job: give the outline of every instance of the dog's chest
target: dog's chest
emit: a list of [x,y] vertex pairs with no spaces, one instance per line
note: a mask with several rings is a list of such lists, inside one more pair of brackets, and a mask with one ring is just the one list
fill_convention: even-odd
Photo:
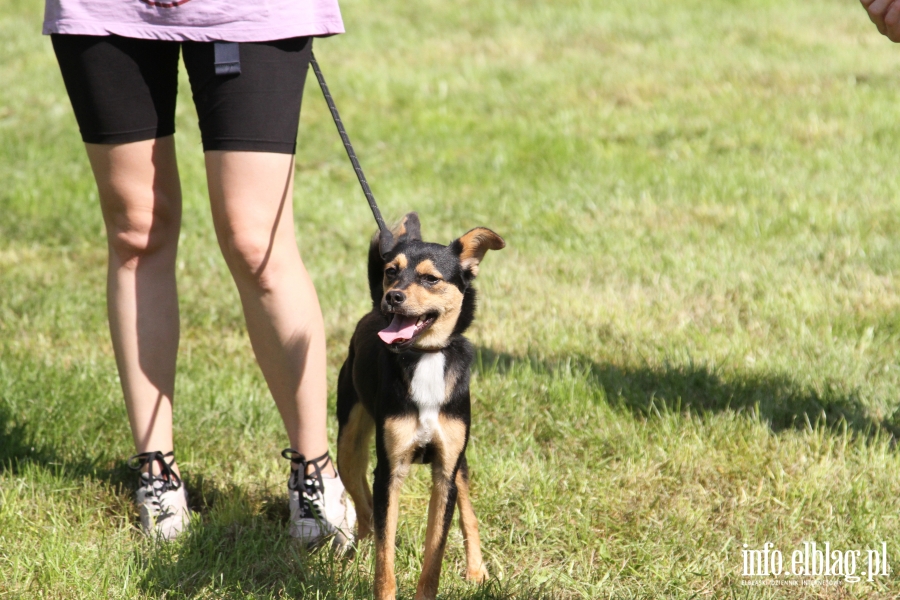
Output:
[[445,366],[445,355],[441,352],[424,354],[416,366],[410,384],[410,392],[411,398],[418,408],[418,423],[416,433],[416,442],[420,445],[430,443],[439,429],[439,412],[446,399]]

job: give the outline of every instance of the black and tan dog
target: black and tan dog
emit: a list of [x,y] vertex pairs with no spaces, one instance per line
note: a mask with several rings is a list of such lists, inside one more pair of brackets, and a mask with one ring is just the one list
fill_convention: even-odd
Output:
[[[470,501],[465,453],[470,427],[469,369],[474,355],[472,344],[462,335],[474,318],[476,295],[471,285],[486,251],[504,248],[503,238],[486,228],[475,228],[447,246],[422,242],[417,214],[410,212],[394,230],[373,238],[369,253],[368,279],[374,308],[358,324],[350,344],[349,355],[339,374],[337,409],[339,422],[338,465],[343,481],[357,508],[359,539],[367,536],[374,528],[376,551],[375,599],[395,599],[394,562],[399,490],[413,462],[432,464],[433,487],[429,506],[423,569],[417,586],[416,599],[435,599],[446,540],[455,504],[459,506],[469,580],[483,581],[487,576],[481,553],[477,521]],[[372,492],[366,480],[369,442],[375,432],[377,461]]]

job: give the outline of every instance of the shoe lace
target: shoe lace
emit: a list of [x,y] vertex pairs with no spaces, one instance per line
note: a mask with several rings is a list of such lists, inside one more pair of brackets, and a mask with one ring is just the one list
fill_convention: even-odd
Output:
[[[329,463],[333,464],[328,452],[319,457],[307,460],[304,455],[290,448],[282,450],[282,456],[291,461],[292,465],[297,465],[296,469],[292,470],[288,483],[289,490],[298,492],[303,502],[300,503],[300,518],[312,518],[318,521],[324,520],[324,485],[322,479],[322,471]],[[308,466],[312,466],[312,471],[307,473]]]
[[[140,474],[142,485],[150,488],[152,499],[150,500],[155,512],[160,512],[162,495],[169,491],[181,489],[182,480],[172,468],[175,461],[174,452],[164,453],[157,451],[135,454],[128,459],[127,466],[134,471],[140,471],[148,464],[152,466],[145,472]],[[154,475],[152,465],[155,461],[159,466],[159,473]],[[167,457],[172,457],[167,461]]]

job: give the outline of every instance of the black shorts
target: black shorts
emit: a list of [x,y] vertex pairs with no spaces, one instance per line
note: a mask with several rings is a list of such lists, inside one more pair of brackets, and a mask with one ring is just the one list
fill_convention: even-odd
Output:
[[177,91],[179,50],[182,50],[197,112],[204,150],[238,150],[294,154],[302,95],[312,48],[312,38],[295,38],[276,41],[239,44],[241,71],[240,75],[215,75],[213,42],[178,42],[107,36],[52,35],[52,43],[84,142],[98,144],[118,144],[152,139],[172,135],[175,130],[174,116]]

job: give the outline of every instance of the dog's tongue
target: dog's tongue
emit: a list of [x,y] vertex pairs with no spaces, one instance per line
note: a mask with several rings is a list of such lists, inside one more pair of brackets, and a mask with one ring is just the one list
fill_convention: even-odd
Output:
[[408,317],[395,314],[389,326],[378,333],[378,335],[385,343],[389,344],[406,341],[412,338],[416,328],[417,317]]

